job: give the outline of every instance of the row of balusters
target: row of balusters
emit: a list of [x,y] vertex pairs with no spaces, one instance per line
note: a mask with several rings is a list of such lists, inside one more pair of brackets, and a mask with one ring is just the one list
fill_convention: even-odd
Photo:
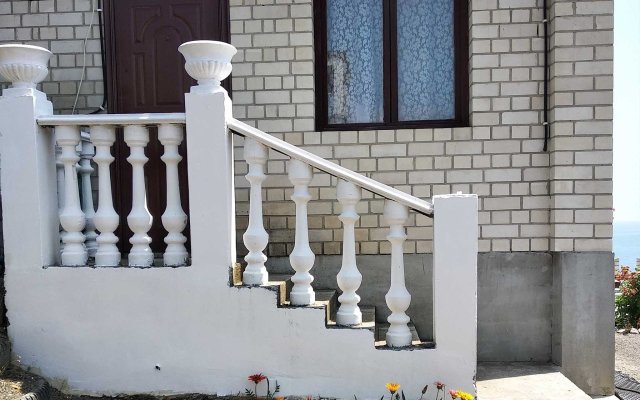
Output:
[[[61,150],[59,158],[63,172],[64,193],[60,216],[62,236],[61,264],[67,266],[86,265],[89,257],[93,257],[96,266],[118,266],[122,260],[117,245],[118,239],[114,232],[118,227],[120,218],[114,209],[111,188],[110,164],[115,160],[110,151],[115,142],[115,126],[90,126],[90,140],[95,149],[94,157],[89,151],[75,151],[81,142],[80,126],[57,126],[55,130],[56,141]],[[244,144],[244,155],[249,168],[246,177],[250,184],[249,222],[243,240],[248,252],[245,258],[247,265],[242,276],[245,285],[261,285],[269,282],[264,251],[268,244],[269,237],[263,225],[262,198],[262,184],[266,178],[265,169],[268,158],[268,147],[247,137]],[[315,301],[315,294],[311,284],[314,278],[310,273],[316,257],[309,246],[307,204],[311,199],[309,185],[313,177],[312,167],[300,160],[292,159],[288,161],[288,176],[294,188],[291,198],[296,204],[295,243],[289,258],[295,273],[291,279],[294,284],[290,294],[291,305],[312,305]],[[144,166],[147,161],[144,150],[149,141],[149,128],[141,125],[124,126],[124,140],[131,150],[127,161],[132,165],[132,208],[126,220],[133,234],[129,240],[132,245],[127,264],[131,266],[148,267],[154,264],[154,255],[150,247],[151,239],[148,234],[153,218],[147,209],[144,173]],[[337,188],[337,199],[342,208],[339,218],[343,224],[343,249],[341,269],[337,276],[337,283],[342,292],[338,299],[340,303],[336,318],[339,325],[356,325],[362,323],[362,315],[358,305],[360,298],[357,293],[362,280],[356,261],[355,224],[359,218],[355,208],[361,197],[360,189],[353,183],[340,179]],[[167,205],[161,221],[168,233],[164,240],[168,244],[162,260],[166,266],[184,265],[189,257],[185,247],[186,238],[182,233],[187,223],[187,216],[181,207],[178,172],[178,163],[182,160],[177,150],[183,139],[183,126],[175,124],[161,124],[158,128],[158,137],[164,148],[162,159],[166,165],[167,187]],[[405,313],[412,299],[405,286],[403,255],[403,244],[406,238],[404,226],[408,218],[408,208],[396,202],[387,200],[384,207],[384,215],[391,229],[387,238],[391,243],[391,287],[385,298],[392,313],[388,319],[391,324],[386,338],[389,345],[410,345],[411,335],[408,326],[409,318]],[[93,171],[91,159],[98,165],[98,208],[94,213],[90,175]],[[82,193],[80,193],[77,178],[79,172],[82,180]]]
[[[307,204],[311,199],[309,185],[313,177],[312,167],[300,160],[290,159],[287,166],[289,179],[294,189],[291,198],[296,204],[295,235],[295,245],[289,257],[291,266],[295,272],[291,279],[293,284],[290,294],[290,304],[299,306],[312,305],[315,301],[315,294],[311,284],[314,279],[310,272],[314,264],[315,256],[309,245],[307,215]],[[243,284],[248,285],[261,285],[268,282],[268,274],[265,265],[267,258],[264,251],[268,244],[269,237],[263,225],[262,200],[262,184],[266,178],[265,168],[268,158],[268,148],[255,140],[245,138],[244,155],[249,168],[246,177],[250,184],[249,222],[243,240],[248,252],[245,258],[247,263],[243,276]],[[343,240],[342,265],[337,277],[337,282],[342,293],[338,299],[340,305],[336,317],[336,324],[348,326],[362,324],[362,314],[358,305],[360,298],[357,291],[361,284],[362,278],[356,263],[355,225],[359,218],[356,208],[361,196],[361,189],[351,182],[339,179],[337,187],[337,199],[341,206],[341,213],[339,218],[343,225]],[[391,346],[406,346],[411,344],[411,334],[408,327],[409,318],[405,312],[410,304],[411,297],[405,286],[403,251],[403,244],[406,239],[405,226],[408,218],[408,208],[394,201],[386,200],[384,207],[384,216],[391,229],[387,237],[391,244],[391,287],[385,298],[388,306],[392,312],[388,319],[390,326],[387,336],[387,344]]]
[[[91,256],[95,266],[117,266],[121,264],[121,254],[117,246],[118,238],[115,233],[121,219],[113,207],[110,165],[115,160],[110,151],[116,140],[115,126],[90,126],[89,143],[83,142],[79,155],[77,149],[82,140],[80,126],[56,126],[55,139],[60,151],[58,161],[60,168],[58,179],[64,188],[59,192],[61,236],[62,245],[60,257],[62,266],[86,266]],[[132,166],[132,207],[126,222],[133,233],[129,241],[133,245],[128,255],[127,266],[148,267],[154,265],[154,254],[150,248],[151,239],[148,234],[154,218],[147,209],[144,166],[148,159],[145,155],[145,148],[149,141],[149,127],[141,125],[126,125],[124,129],[124,140],[131,150],[127,160]],[[183,139],[183,126],[176,124],[160,124],[158,128],[158,137],[165,150],[161,158],[166,166],[167,192],[167,205],[161,219],[164,227],[168,233],[164,239],[167,246],[163,256],[163,265],[172,266],[186,265],[189,256],[185,246],[186,238],[182,233],[187,224],[187,216],[181,206],[178,171],[178,163],[182,160],[177,150]],[[94,212],[91,178],[92,171],[91,160],[98,166],[98,208]],[[78,173],[82,184],[78,186]]]

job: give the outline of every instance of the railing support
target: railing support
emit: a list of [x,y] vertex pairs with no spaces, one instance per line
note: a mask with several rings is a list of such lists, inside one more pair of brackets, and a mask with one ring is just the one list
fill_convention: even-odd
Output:
[[94,170],[91,164],[91,159],[94,155],[95,149],[93,145],[88,141],[82,139],[79,166],[78,171],[80,175],[81,201],[82,209],[85,215],[85,228],[84,232],[85,238],[85,244],[89,257],[94,257],[98,246],[96,240],[97,236],[96,227],[94,222],[95,212],[93,201],[93,195],[91,181],[91,175]]
[[387,319],[390,325],[386,335],[386,342],[389,347],[398,347],[409,346],[411,343],[411,334],[408,324],[410,320],[406,313],[411,301],[411,296],[406,288],[405,282],[404,263],[404,255],[403,244],[406,239],[406,235],[404,226],[408,219],[408,208],[394,201],[386,200],[384,207],[384,216],[390,227],[390,232],[387,238],[391,244],[391,286],[385,297],[387,305],[392,312]]
[[434,270],[433,275],[434,311],[434,337],[438,349],[448,354],[451,359],[460,360],[455,364],[461,376],[465,376],[470,379],[475,376],[477,347],[477,268],[478,232],[478,199],[476,195],[462,194],[434,196],[434,239],[433,246]]
[[265,266],[267,258],[263,252],[267,245],[269,237],[263,225],[262,192],[262,183],[266,178],[264,171],[268,155],[268,149],[263,145],[251,139],[246,138],[244,148],[244,155],[249,167],[249,171],[246,177],[251,186],[250,191],[250,201],[249,222],[248,227],[243,236],[243,241],[249,252],[245,257],[247,264],[246,268],[243,274],[243,283],[247,285],[259,285],[266,284],[268,280],[268,273]]
[[[14,45],[2,45],[0,49],[0,74],[5,79],[13,82],[12,87],[3,90],[0,100],[0,169],[2,187],[3,228],[5,233],[4,242],[6,276],[15,277],[14,273],[23,273],[26,268],[42,268],[56,263],[59,246],[59,223],[58,219],[54,135],[44,128],[40,128],[36,122],[38,115],[53,115],[53,107],[44,94],[35,88],[47,75],[47,63],[51,55],[48,50],[34,46]],[[11,68],[15,64],[21,68]]]
[[341,269],[337,276],[337,282],[339,287],[343,292],[339,297],[340,307],[336,315],[336,321],[338,325],[356,325],[362,323],[362,314],[358,304],[360,300],[360,296],[356,292],[360,286],[362,281],[362,276],[357,267],[356,260],[355,224],[359,217],[356,211],[356,206],[361,197],[360,190],[357,186],[350,182],[340,179],[337,188],[337,198],[342,207],[342,211],[339,218],[343,224],[343,239],[342,264]]
[[161,158],[166,165],[167,203],[166,208],[161,218],[164,227],[168,233],[164,240],[167,245],[163,258],[164,266],[178,266],[183,265],[187,262],[188,254],[185,245],[187,238],[181,233],[187,227],[187,216],[183,209],[181,204],[178,165],[182,158],[179,153],[179,146],[183,140],[183,126],[172,124],[161,124],[158,129],[159,139],[165,149],[163,156]]
[[[233,165],[233,147],[232,134],[228,131],[226,122],[231,116],[232,105],[226,91],[218,84],[231,73],[231,59],[236,51],[234,47],[224,43],[205,41],[198,41],[182,44],[178,50],[185,56],[187,72],[195,79],[202,81],[202,85],[192,87],[191,92],[185,95],[185,99],[188,163],[189,182],[206,182],[207,184],[189,184],[191,240],[191,256],[193,265],[207,266],[215,268],[213,279],[218,286],[229,286],[229,270],[236,261],[234,180]],[[211,68],[198,69],[195,65],[211,66]]]
[[116,244],[119,240],[114,233],[119,224],[119,216],[115,211],[113,206],[110,165],[115,160],[111,153],[111,148],[115,142],[115,127],[103,126],[91,126],[90,138],[96,147],[96,152],[94,159],[98,166],[99,192],[98,208],[94,220],[96,227],[100,232],[97,239],[98,247],[95,258],[95,266],[116,266],[120,264],[121,256]]
[[124,137],[125,141],[130,148],[130,156],[126,159],[132,165],[132,206],[131,211],[127,217],[127,222],[133,234],[130,240],[132,247],[128,259],[128,266],[148,267],[153,265],[154,259],[154,255],[150,247],[151,239],[148,232],[152,225],[153,218],[147,207],[147,203],[146,186],[144,174],[144,164],[149,160],[145,155],[144,150],[149,141],[149,135],[148,128],[141,126],[126,126],[124,130]]
[[308,225],[307,204],[311,198],[308,188],[312,178],[312,168],[305,163],[299,160],[291,159],[288,164],[289,178],[294,187],[294,191],[291,199],[296,203],[296,218],[295,241],[294,249],[290,255],[290,263],[292,267],[296,272],[291,279],[294,284],[290,296],[291,305],[309,305],[315,302],[315,293],[310,283],[315,279],[309,272],[313,265],[315,260],[315,256],[310,247],[308,233]]
[[60,159],[64,166],[64,193],[65,203],[60,213],[60,222],[64,230],[62,236],[64,244],[63,250],[61,255],[62,265],[69,266],[78,266],[87,264],[88,253],[85,244],[85,238],[83,231],[86,223],[84,214],[81,208],[78,181],[78,172],[76,169],[76,163],[81,159],[76,152],[77,145],[81,143],[80,127],[70,127],[67,126],[55,128],[56,143],[61,147],[62,151]]

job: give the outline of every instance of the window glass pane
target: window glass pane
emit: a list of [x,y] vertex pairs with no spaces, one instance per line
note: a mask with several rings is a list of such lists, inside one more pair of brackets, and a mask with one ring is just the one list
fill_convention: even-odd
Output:
[[397,5],[398,96],[398,116],[400,121],[450,119],[455,118],[453,4],[454,0],[398,0]]
[[384,122],[383,99],[383,15],[382,0],[327,0],[327,40],[328,122],[332,124],[351,123]]

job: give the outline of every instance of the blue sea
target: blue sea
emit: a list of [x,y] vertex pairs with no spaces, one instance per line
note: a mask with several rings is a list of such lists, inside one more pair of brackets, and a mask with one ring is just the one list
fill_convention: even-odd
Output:
[[640,258],[640,221],[620,221],[613,224],[613,250],[616,257],[620,259],[620,265],[629,265],[633,271],[636,264],[636,258]]

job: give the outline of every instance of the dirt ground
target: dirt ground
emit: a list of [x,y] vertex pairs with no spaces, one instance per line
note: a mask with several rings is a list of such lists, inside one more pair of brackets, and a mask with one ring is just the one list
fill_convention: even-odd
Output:
[[616,371],[620,371],[630,376],[640,382],[640,334],[631,334],[625,335],[619,334],[615,334],[615,367]]

